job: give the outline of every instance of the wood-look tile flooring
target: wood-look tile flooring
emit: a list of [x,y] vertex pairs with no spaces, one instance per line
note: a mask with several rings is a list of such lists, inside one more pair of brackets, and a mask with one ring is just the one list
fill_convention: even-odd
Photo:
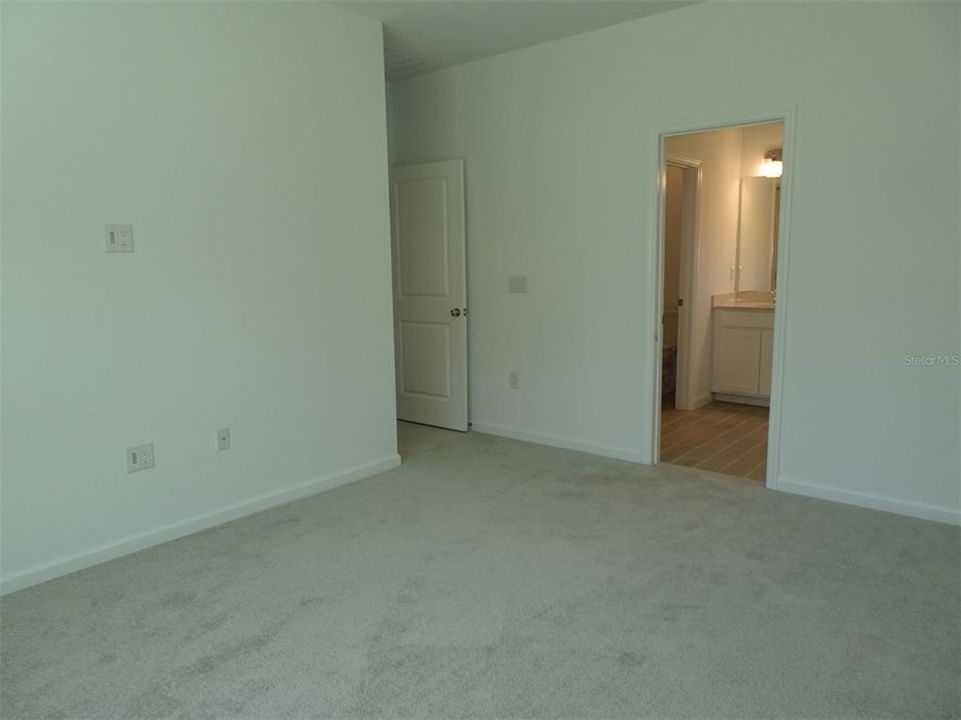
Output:
[[730,403],[713,402],[695,410],[687,411],[666,406],[662,409],[661,442],[661,462],[709,470],[727,475],[765,481],[768,422],[768,408]]

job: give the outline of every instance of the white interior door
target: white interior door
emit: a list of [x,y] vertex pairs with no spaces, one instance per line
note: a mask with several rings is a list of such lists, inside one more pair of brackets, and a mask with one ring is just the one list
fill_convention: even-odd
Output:
[[464,431],[468,430],[466,263],[463,175],[463,162],[458,160],[391,168],[390,180],[397,414],[400,419]]

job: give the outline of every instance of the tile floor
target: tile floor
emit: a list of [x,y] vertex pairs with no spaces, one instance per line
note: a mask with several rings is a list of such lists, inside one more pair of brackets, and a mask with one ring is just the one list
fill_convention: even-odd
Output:
[[765,478],[768,422],[768,408],[730,403],[714,402],[692,411],[677,410],[672,403],[662,409],[661,443],[661,462],[709,470],[727,475],[748,478],[763,482]]

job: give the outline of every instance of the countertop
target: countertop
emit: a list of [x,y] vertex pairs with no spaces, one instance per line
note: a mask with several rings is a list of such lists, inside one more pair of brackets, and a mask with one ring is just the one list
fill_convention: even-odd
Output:
[[738,294],[732,293],[716,294],[712,296],[712,307],[717,308],[730,308],[764,310],[774,310],[774,298],[772,293],[753,291]]

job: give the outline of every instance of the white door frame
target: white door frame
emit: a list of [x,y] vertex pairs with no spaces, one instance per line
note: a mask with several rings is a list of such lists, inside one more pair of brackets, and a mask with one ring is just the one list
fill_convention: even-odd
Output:
[[791,212],[795,163],[796,105],[746,109],[696,117],[668,118],[654,123],[649,136],[648,157],[657,159],[649,194],[649,232],[654,241],[650,245],[648,263],[648,288],[649,326],[655,340],[650,360],[653,371],[653,392],[647,394],[647,415],[652,421],[650,464],[656,464],[660,459],[660,436],[662,351],[663,341],[660,325],[663,311],[664,238],[665,138],[670,135],[709,131],[731,127],[784,122],[783,167],[778,225],[778,250],[776,274],[777,300],[775,304],[772,370],[766,471],[766,487],[773,489],[778,488],[780,453],[780,432],[782,415],[784,365],[786,350],[786,321],[788,306],[788,281],[791,229]]
[[666,153],[665,164],[680,167],[684,172],[684,183],[693,175],[694,179],[693,202],[686,195],[683,202],[691,204],[681,207],[683,216],[681,237],[680,258],[679,297],[684,299],[685,303],[683,310],[678,312],[678,330],[676,399],[675,406],[681,409],[694,409],[696,399],[693,384],[691,368],[691,352],[693,333],[693,324],[690,319],[692,290],[697,287],[697,268],[700,251],[700,197],[702,185],[702,161],[675,153]]

